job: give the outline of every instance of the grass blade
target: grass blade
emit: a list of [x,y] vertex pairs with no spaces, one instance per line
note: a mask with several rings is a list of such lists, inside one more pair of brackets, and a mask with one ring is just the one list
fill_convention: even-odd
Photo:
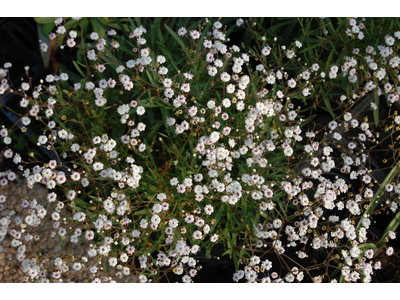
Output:
[[165,25],[165,26],[168,31],[171,35],[178,43],[182,48],[184,52],[185,51],[185,47],[186,48],[180,37],[166,24]]

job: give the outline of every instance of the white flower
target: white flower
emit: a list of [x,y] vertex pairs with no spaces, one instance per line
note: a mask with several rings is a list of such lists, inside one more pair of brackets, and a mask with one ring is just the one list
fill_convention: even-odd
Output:
[[127,114],[128,113],[130,108],[128,104],[123,104],[125,105],[120,105],[117,110],[117,112],[121,115]]
[[21,84],[21,86],[22,90],[26,91],[30,89],[30,85],[27,83],[25,82]]
[[94,83],[90,82],[86,82],[85,85],[85,87],[87,90],[91,90],[95,88],[95,87]]
[[77,143],[74,143],[71,147],[71,151],[74,152],[75,152],[79,151],[80,147]]
[[80,177],[80,174],[77,172],[73,172],[71,175],[71,179],[75,181],[79,181]]
[[146,48],[142,49],[141,50],[141,55],[142,57],[146,57],[149,56],[149,52],[150,53],[148,49]]
[[350,121],[352,118],[352,116],[350,112],[346,112],[348,113],[345,113],[344,118],[345,121]]
[[87,56],[89,60],[94,60],[96,59],[96,55],[94,50],[92,50],[94,49],[90,50],[87,52]]
[[268,56],[270,53],[271,48],[268,46],[266,47],[264,47],[261,51],[263,55]]
[[99,38],[99,36],[97,32],[92,32],[90,36],[91,39],[94,40],[98,40]]
[[219,21],[215,21],[217,22],[214,22],[213,26],[215,27],[213,28],[219,29],[223,26],[222,25]]
[[185,35],[187,32],[186,28],[182,27],[178,30],[178,35],[181,36]]
[[225,54],[227,51],[227,46],[221,43],[222,42],[218,42],[214,44],[213,47],[215,47],[221,54]]
[[235,90],[235,86],[233,84],[229,84],[226,88],[227,93],[232,94]]
[[231,78],[229,74],[225,72],[223,72],[220,77],[223,82],[228,82],[230,79]]
[[208,73],[210,76],[215,76],[217,74],[217,70],[216,67],[212,67],[214,66],[210,67],[209,66]]
[[50,74],[48,75],[47,75],[45,79],[47,83],[48,81],[49,83],[54,81],[54,76]]
[[93,164],[93,169],[96,171],[101,171],[103,168],[103,163],[99,162],[97,162]]
[[75,262],[72,267],[75,271],[77,271],[81,270],[82,266],[82,264],[78,262]]
[[226,98],[222,101],[222,105],[227,108],[231,106],[231,101],[227,98]]
[[148,225],[148,221],[147,223],[146,219],[142,219],[140,222],[140,224],[139,224],[141,228],[146,228]]
[[123,72],[125,68],[123,65],[121,65],[116,68],[116,72],[119,73]]
[[83,187],[87,187],[89,184],[89,180],[87,178],[83,178],[81,181],[81,183]]
[[48,45],[45,43],[43,41],[40,45],[40,50],[43,52],[47,52],[48,49]]
[[164,92],[165,97],[170,98],[172,98],[173,94],[174,96],[174,91],[170,88],[166,88]]
[[289,147],[287,148],[285,148],[284,151],[285,156],[291,156],[293,153],[293,149]]
[[276,80],[275,75],[274,77],[271,73],[271,75],[267,76],[266,80],[268,84],[274,84]]
[[303,96],[307,97],[308,96],[310,95],[310,89],[308,88],[304,88],[302,91]]
[[157,215],[155,215],[157,214],[153,215],[151,219],[151,223],[157,225],[161,222],[161,218]]
[[60,76],[61,80],[66,81],[70,78],[69,77],[67,73],[64,73],[60,74]]
[[31,123],[31,119],[28,117],[23,117],[21,120],[22,123],[24,123],[22,124],[26,126],[30,124]]
[[235,73],[239,73],[243,70],[242,69],[241,65],[235,63],[233,67],[232,66],[232,71]]
[[136,110],[136,113],[139,115],[143,115],[145,112],[145,108],[142,106],[138,106]]
[[192,30],[191,29],[190,34],[193,39],[198,39],[200,37],[200,33],[196,30]]
[[124,253],[120,255],[120,260],[125,263],[126,262],[127,262],[129,258],[127,254],[125,253]]
[[197,230],[195,232],[194,230],[193,237],[195,239],[202,239],[202,235],[201,231]]
[[168,224],[169,224],[170,227],[175,228],[177,227],[179,223],[177,219],[171,219]]
[[8,145],[11,144],[12,139],[9,137],[5,137],[3,140],[4,143]]
[[386,251],[386,253],[389,257],[390,256],[394,253],[394,251],[393,247],[388,247]]
[[296,81],[294,79],[290,79],[288,82],[288,86],[291,88],[294,88],[296,85]]
[[156,59],[156,62],[161,64],[165,62],[166,60],[166,58],[164,56],[160,55],[158,55]]
[[295,52],[293,50],[289,49],[288,51],[287,49],[286,56],[288,59],[292,59],[295,55]]
[[167,123],[169,126],[173,126],[175,124],[176,120],[174,118],[170,117],[167,119]]
[[173,186],[176,186],[178,183],[179,182],[177,178],[175,177],[174,177],[170,180],[170,184]]
[[207,106],[210,110],[211,109],[215,108],[215,101],[211,100],[209,102],[208,100]]
[[146,145],[142,143],[141,143],[138,148],[139,151],[142,152],[146,150]]

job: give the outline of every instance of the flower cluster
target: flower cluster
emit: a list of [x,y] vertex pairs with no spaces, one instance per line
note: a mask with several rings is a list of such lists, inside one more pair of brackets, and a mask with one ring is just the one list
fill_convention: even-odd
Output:
[[[384,37],[384,45],[362,47],[351,49],[337,61],[309,59],[310,63],[302,63],[304,42],[296,38],[286,44],[257,37],[258,49],[249,51],[245,46],[229,45],[228,33],[240,27],[253,26],[241,18],[229,28],[218,21],[205,20],[192,27],[166,28],[179,51],[169,52],[146,39],[151,33],[142,25],[133,28],[127,38],[112,28],[103,36],[96,32],[80,32],[90,43],[78,43],[76,30],[67,31],[64,18],[57,18],[50,39],[60,39],[69,47],[77,47],[86,54],[82,59],[88,70],[87,77],[74,83],[68,74],[48,75],[36,86],[24,83],[14,89],[7,78],[11,64],[6,64],[0,71],[1,82],[0,95],[13,94],[19,97],[20,122],[25,127],[42,126],[35,144],[55,153],[59,159],[28,158],[12,149],[14,129],[3,126],[0,132],[4,146],[3,156],[16,165],[30,188],[42,184],[49,192],[42,205],[35,200],[21,200],[22,212],[18,215],[12,210],[1,219],[1,242],[7,236],[13,237],[10,244],[0,246],[0,253],[9,247],[18,248],[16,257],[28,281],[66,281],[79,276],[92,282],[122,281],[134,275],[138,282],[159,281],[172,273],[185,282],[193,282],[201,267],[196,258],[202,251],[209,255],[216,243],[224,244],[236,267],[232,281],[263,282],[326,281],[371,282],[374,271],[382,267],[376,255],[384,248],[389,256],[394,250],[385,244],[396,237],[395,228],[389,224],[384,234],[374,242],[369,231],[375,215],[382,211],[397,215],[400,190],[396,175],[400,167],[396,156],[392,159],[391,170],[379,183],[371,161],[371,150],[380,146],[397,149],[400,118],[392,105],[399,102],[399,79],[398,32]],[[32,231],[36,240],[51,239],[69,240],[72,245],[86,244],[85,255],[68,262],[61,255],[51,258],[52,264],[47,267],[30,257],[23,242],[32,240]],[[350,28],[343,29],[342,36],[357,34],[361,41],[365,24],[349,19]],[[312,112],[319,105],[333,116],[321,126],[312,120]],[[379,107],[380,96],[385,97],[391,109],[386,120],[378,122],[376,111]],[[0,173],[0,186],[12,185],[17,176],[14,170]],[[326,92],[340,87],[340,94],[333,111]],[[7,195],[0,195],[0,210],[12,209],[7,206]],[[46,216],[52,220],[51,228],[41,231]],[[354,111],[355,105],[367,102],[367,109]],[[324,260],[314,263],[315,253],[322,253]],[[375,94],[374,101],[368,100],[371,92]],[[332,276],[324,277],[328,268]]]

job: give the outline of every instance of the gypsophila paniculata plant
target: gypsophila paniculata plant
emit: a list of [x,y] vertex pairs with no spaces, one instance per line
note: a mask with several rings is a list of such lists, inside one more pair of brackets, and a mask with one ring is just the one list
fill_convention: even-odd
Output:
[[[98,19],[74,18],[70,20],[54,18],[55,28],[48,38],[58,40],[63,47],[77,49],[76,70],[47,75],[36,86],[29,80],[29,67],[24,81],[15,87],[9,80],[10,62],[0,69],[2,97],[12,94],[18,98],[19,125],[1,128],[2,155],[17,166],[30,189],[39,184],[49,190],[43,204],[34,199],[21,199],[22,210],[18,213],[7,206],[7,194],[0,195],[0,210],[10,210],[0,218],[0,253],[16,247],[17,266],[26,274],[25,281],[46,282],[119,282],[135,278],[139,283],[164,281],[174,274],[179,281],[194,282],[201,268],[198,257],[211,258],[214,246],[220,243],[237,271],[232,275],[233,282],[371,282],[376,270],[381,269],[380,254],[391,255],[394,249],[387,244],[395,237],[400,219],[398,209],[400,186],[398,178],[400,116],[395,105],[399,102],[399,32],[394,21],[379,25],[388,26],[382,34],[375,19],[343,18],[335,21],[328,18],[298,19],[269,31],[268,19],[238,19],[234,21],[220,19],[180,20],[170,26],[157,19],[145,24],[131,19],[105,24]],[[56,154],[57,159],[48,160],[34,153],[18,153],[13,150],[13,140],[33,124],[39,129],[32,142]],[[55,239],[61,246],[61,253],[54,257],[32,257],[25,244],[34,240],[38,245],[46,239]],[[381,181],[374,177],[373,154],[384,149],[391,154],[379,169],[384,175]],[[370,230],[379,214],[387,215],[384,232],[378,237]],[[72,258],[64,254],[67,243],[85,248],[85,256]],[[0,186],[12,185],[18,176],[12,170],[1,172]],[[232,42],[236,31],[248,37],[238,44]],[[41,226],[47,216],[53,225],[45,230]],[[322,121],[316,117],[322,111],[329,116]],[[79,81],[70,79],[74,71],[79,73]],[[98,32],[90,31],[89,21]],[[41,44],[42,51],[48,51],[46,44]],[[289,36],[285,26],[291,27]]]

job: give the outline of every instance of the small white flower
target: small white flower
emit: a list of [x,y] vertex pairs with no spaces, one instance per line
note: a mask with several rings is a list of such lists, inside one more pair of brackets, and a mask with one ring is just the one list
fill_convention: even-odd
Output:
[[142,106],[138,106],[136,110],[136,113],[139,115],[143,115],[145,112],[145,108]]
[[91,39],[94,40],[98,40],[99,38],[99,37],[98,33],[94,32],[92,32],[90,36]]
[[164,56],[160,55],[158,55],[156,59],[156,62],[162,64],[166,61],[166,58]]
[[21,86],[22,90],[26,91],[30,89],[30,85],[27,83],[25,82],[21,84]]
[[214,22],[213,26],[215,27],[213,28],[220,29],[222,26],[221,22],[217,21],[215,22]]
[[8,145],[11,144],[12,140],[10,137],[5,137],[3,140],[4,143]]
[[99,162],[97,162],[93,164],[93,169],[96,171],[101,171],[103,168],[103,163]]
[[350,112],[346,112],[348,113],[345,113],[344,118],[345,121],[350,121],[352,118],[352,116]]
[[232,94],[235,90],[235,86],[233,84],[229,84],[226,88],[227,93]]
[[168,224],[169,224],[170,227],[175,228],[177,227],[179,223],[177,219],[171,219]]
[[170,98],[172,98],[174,94],[174,91],[170,88],[166,88],[164,92],[165,97]]
[[146,145],[142,143],[141,143],[138,148],[139,151],[142,152],[146,150]]

